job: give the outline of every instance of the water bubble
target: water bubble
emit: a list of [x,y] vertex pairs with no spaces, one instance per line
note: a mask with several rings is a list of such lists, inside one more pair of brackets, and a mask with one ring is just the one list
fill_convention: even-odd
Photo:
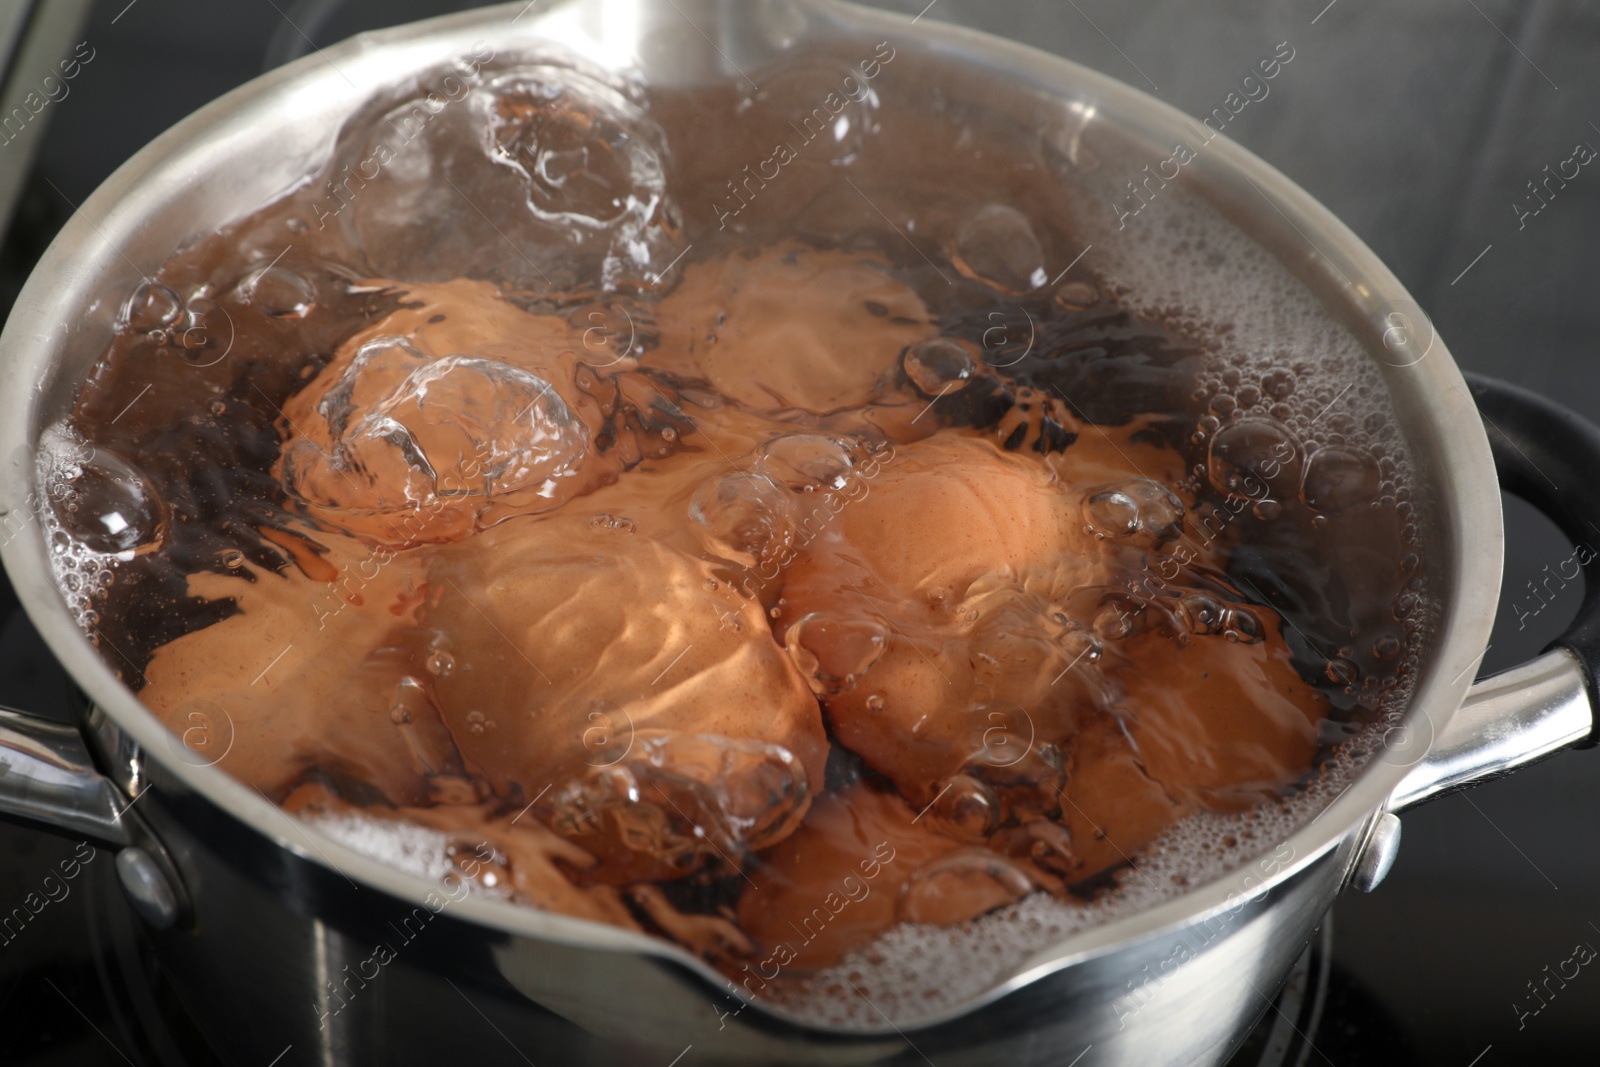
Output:
[[1093,627],[1096,633],[1104,640],[1119,640],[1131,636],[1139,630],[1140,613],[1135,610],[1128,610],[1116,604],[1110,604],[1101,610],[1094,620]]
[[1053,621],[1065,627],[1058,639],[1062,652],[1070,666],[1075,666],[1080,662],[1091,665],[1099,663],[1103,655],[1103,644],[1092,627],[1087,627],[1075,622],[1070,622],[1064,614],[1056,613]]
[[1159,546],[1180,534],[1185,508],[1180,498],[1166,485],[1147,479],[1137,478],[1092,492],[1085,500],[1083,507],[1086,520],[1093,532],[1100,536],[1135,541],[1151,547]]
[[966,385],[976,371],[976,364],[973,358],[973,348],[968,342],[940,336],[923,340],[907,348],[902,357],[902,367],[909,381],[923,395],[931,398],[958,391]]
[[1033,879],[1020,867],[1003,856],[983,848],[965,848],[930,861],[917,869],[902,889],[898,903],[898,917],[905,922],[947,926],[973,919],[989,911],[1017,902],[1033,890]]
[[1179,599],[1179,612],[1190,632],[1205,635],[1221,632],[1224,627],[1228,613],[1227,609],[1215,599],[1207,595],[1199,593],[1189,593]]
[[146,279],[137,286],[122,307],[119,317],[119,325],[137,332],[147,332],[161,330],[172,327],[179,321],[183,309],[182,302],[174,291],[161,283]]
[[434,650],[427,657],[424,664],[427,671],[437,677],[447,677],[454,671],[455,661],[451,654],[443,650]]
[[1380,478],[1376,462],[1370,454],[1341,448],[1323,448],[1312,456],[1306,466],[1301,495],[1306,504],[1317,511],[1326,514],[1336,513],[1356,504],[1373,500],[1377,495]]
[[869,695],[866,699],[865,703],[868,710],[875,713],[882,712],[886,706],[886,701],[882,695],[874,693]]
[[843,489],[855,465],[847,443],[830,435],[801,433],[781,435],[770,439],[762,447],[761,468],[770,479],[795,491],[807,492],[819,489]]
[[65,472],[71,479],[61,485],[72,494],[51,495],[58,523],[69,536],[93,551],[111,554],[148,553],[160,547],[167,529],[166,509],[151,481],[135,466],[107,448],[98,447],[91,458]]
[[544,379],[502,362],[454,354],[428,363],[407,346],[391,339],[367,345],[323,400],[319,410],[327,419],[337,445],[331,457],[307,440],[292,446],[284,460],[287,486],[301,498],[331,508],[397,509],[442,497],[492,497],[521,492],[551,496],[557,482],[572,475],[587,449],[587,433],[559,395]]
[[586,106],[587,101],[567,99],[550,83],[520,73],[496,80],[488,89],[492,95],[490,127],[497,150],[495,157],[522,175],[528,191],[529,207],[541,216],[565,216],[567,221],[593,226],[616,222],[628,212],[631,189],[641,180],[660,179],[660,161],[613,117]]
[[[321,200],[340,208],[338,220],[360,248],[373,274],[394,279],[435,282],[472,275],[540,289],[611,287],[623,281],[644,285],[682,251],[678,213],[666,196],[661,132],[622,88],[622,81],[569,64],[532,63],[497,72],[494,79],[448,101],[430,93],[402,101],[371,125],[371,134],[342,147],[338,169]],[[359,171],[372,158],[384,159],[381,190],[366,187]],[[343,188],[355,184],[353,198]]]
[[857,681],[876,664],[887,646],[888,631],[875,620],[856,617],[835,617],[813,612],[796,621],[786,633],[784,643],[790,657],[815,693],[820,696],[836,696],[853,688]]
[[1339,657],[1334,657],[1327,662],[1325,669],[1325,676],[1334,684],[1347,687],[1353,684],[1359,675],[1358,667],[1350,661]]
[[1084,311],[1098,302],[1100,297],[1095,287],[1086,281],[1067,281],[1057,288],[1054,299],[1056,304],[1060,309],[1068,311]]
[[1043,251],[1026,217],[1016,209],[1005,205],[992,203],[980,208],[967,217],[956,233],[952,262],[965,276],[986,281],[1004,290],[1019,292],[1040,287],[1048,280],[1043,265]]
[[1264,498],[1270,495],[1281,499],[1298,491],[1301,471],[1301,447],[1291,430],[1276,421],[1260,418],[1247,418],[1233,423],[1216,434],[1210,444],[1207,467],[1209,479],[1214,488],[1232,497]]
[[503,74],[475,96],[474,106],[487,113],[489,160],[514,172],[525,191],[525,205],[535,220],[556,225],[567,243],[601,244],[583,240],[584,232],[607,235],[603,282],[611,284],[626,264],[640,271],[672,262],[674,255],[666,202],[665,181],[658,132],[636,105],[604,84],[569,68],[536,66]]
[[254,306],[269,316],[277,318],[303,318],[315,307],[315,291],[311,283],[299,275],[280,266],[273,266],[250,274],[239,285],[237,295],[241,302]]
[[362,345],[348,366],[319,402],[318,412],[327,422],[335,438],[344,437],[353,419],[358,419],[368,411],[386,401],[403,388],[409,375],[427,365],[430,359],[402,338],[380,337]]
[[632,533],[636,531],[637,526],[633,519],[615,516],[605,513],[601,513],[594,516],[590,521],[591,528],[597,531]]
[[551,826],[560,834],[589,839],[594,848],[649,855],[685,874],[706,863],[723,864],[751,850],[761,849],[787,836],[805,815],[811,794],[803,767],[789,750],[777,744],[671,731],[640,731],[626,758],[590,771],[550,791]]
[[984,838],[994,830],[1000,819],[1000,804],[987,785],[972,776],[961,774],[948,779],[938,790],[934,806],[936,817],[957,836],[972,840]]
[[569,474],[586,449],[586,433],[560,396],[545,380],[505,363],[459,355],[442,358],[413,373],[404,388],[384,407],[384,414],[403,425],[435,474],[437,490],[444,494],[468,494],[501,495],[535,487],[544,491],[552,480]]
[[1069,831],[1058,823],[1044,819],[1035,819],[1012,831],[1008,850],[1014,854],[1020,853],[1041,868],[1069,878],[1077,870],[1078,862],[1072,847]]
[[800,60],[762,79],[761,88],[750,96],[748,103],[768,109],[777,124],[793,123],[794,132],[805,141],[800,161],[818,160],[844,167],[853,162],[879,127],[877,114],[880,104],[877,92],[858,70],[837,61]]
[[220,555],[220,560],[228,569],[237,569],[245,565],[246,558],[241,550],[235,549],[226,549]]
[[1264,632],[1261,622],[1255,613],[1246,608],[1236,607],[1228,610],[1224,617],[1222,632],[1228,640],[1243,644],[1254,644],[1263,640]]
[[793,497],[764,475],[742,471],[725,475],[703,484],[691,500],[689,514],[701,539],[712,552],[748,567],[774,560],[792,545],[795,529],[792,517]]
[[1297,383],[1295,375],[1286,369],[1278,368],[1267,372],[1262,379],[1262,388],[1267,395],[1279,400],[1285,400],[1294,393]]

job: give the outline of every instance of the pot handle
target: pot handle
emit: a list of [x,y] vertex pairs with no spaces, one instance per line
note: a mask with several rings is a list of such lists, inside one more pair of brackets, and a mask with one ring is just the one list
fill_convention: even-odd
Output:
[[1426,755],[1393,792],[1387,808],[1397,812],[1429,798],[1506,773],[1569,746],[1588,747],[1597,741],[1596,695],[1600,688],[1600,556],[1591,545],[1600,545],[1600,427],[1553,401],[1518,386],[1476,374],[1464,376],[1484,422],[1501,486],[1541,510],[1576,544],[1590,549],[1583,567],[1585,594],[1572,625],[1537,659],[1475,683],[1445,730],[1425,749]]
[[120,848],[131,843],[130,825],[122,819],[127,806],[111,780],[98,773],[78,728],[0,707],[0,817],[63,835],[84,837],[101,846]]
[[98,847],[117,850],[116,875],[135,911],[157,930],[187,925],[193,920],[192,903],[170,855],[140,813],[130,810],[143,794],[127,801],[111,779],[99,773],[79,728],[0,706],[0,819],[69,837],[82,838]]
[[[1571,625],[1551,646],[1568,649],[1583,666],[1592,698],[1600,681],[1600,564],[1594,544],[1600,544],[1600,428],[1570,409],[1523,388],[1492,378],[1468,373],[1466,380],[1485,423],[1501,487],[1531,504],[1548,516],[1575,545],[1588,549],[1588,560],[1583,562],[1584,598]],[[1583,746],[1595,744],[1596,736],[1591,736]]]

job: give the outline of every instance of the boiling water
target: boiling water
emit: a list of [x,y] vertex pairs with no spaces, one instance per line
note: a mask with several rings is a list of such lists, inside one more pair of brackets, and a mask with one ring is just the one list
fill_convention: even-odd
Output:
[[176,255],[119,303],[118,333],[65,421],[47,436],[41,474],[61,590],[108,662],[191,747],[335,836],[429,877],[466,876],[480,892],[670,937],[721,968],[738,994],[841,1025],[916,1020],[981,990],[1047,943],[1238,869],[1314,814],[1359,769],[1373,725],[1400,706],[1424,649],[1423,508],[1377,372],[1359,347],[1279,265],[1180,187],[1120,231],[1101,207],[1116,148],[1083,149],[1063,112],[1010,123],[962,113],[950,71],[887,42],[811,56],[768,72],[761,90],[648,91],[556,59],[472,57],[351,119],[323,172]]

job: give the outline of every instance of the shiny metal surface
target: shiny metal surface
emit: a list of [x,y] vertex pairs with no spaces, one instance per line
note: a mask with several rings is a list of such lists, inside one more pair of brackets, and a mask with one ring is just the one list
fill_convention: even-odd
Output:
[[[939,1025],[849,1035],[796,1025],[739,1001],[674,961],[554,939],[512,935],[471,916],[472,898],[407,902],[343,874],[316,855],[300,857],[253,833],[213,810],[198,832],[167,809],[172,792],[158,780],[148,801],[179,862],[192,875],[197,911],[194,931],[158,934],[155,942],[202,1027],[242,1065],[268,1062],[289,1044],[317,1064],[432,1064],[481,1057],[492,1063],[667,1064],[692,1047],[685,1064],[922,1064],[981,1067],[999,1063],[1061,1066],[1091,1048],[1079,1065],[1219,1064],[1263,1011],[1337,893],[1352,854],[1351,841],[1303,866],[1286,859],[1280,869],[1243,871],[1228,880],[1222,905],[1132,940],[1077,966],[1048,967],[1013,992]],[[240,997],[240,973],[249,975],[249,998]],[[176,809],[199,801],[178,790]]]
[[1385,812],[1377,820],[1352,869],[1349,885],[1360,892],[1372,892],[1380,885],[1391,869],[1397,857],[1402,836],[1401,820],[1392,812]]
[[80,730],[7,709],[0,709],[0,815],[86,838],[94,843],[120,847],[132,841],[121,814],[127,803],[113,784],[94,767]]
[[127,846],[116,855],[115,867],[119,881],[135,912],[150,926],[159,930],[169,929],[176,924],[181,914],[177,894],[161,866],[150,853],[137,846]]
[[[472,1054],[572,1064],[685,1062],[1059,1064],[1092,1049],[1082,1064],[1218,1064],[1261,1011],[1342,885],[1385,806],[1416,802],[1441,762],[1416,764],[1426,747],[1398,748],[1373,761],[1323,815],[1267,848],[1253,865],[1154,907],[1052,944],[982,997],[928,1024],[841,1034],[801,1024],[760,1003],[744,1006],[702,962],[647,936],[476,897],[448,900],[440,888],[324,838],[206,761],[192,760],[104,664],[73,621],[52,581],[41,523],[24,520],[0,550],[21,600],[54,652],[99,706],[92,737],[112,780],[138,792],[140,815],[160,835],[193,908],[193,923],[157,936],[164,963],[209,1034],[237,1063],[269,1063],[289,1046],[318,1063],[455,1062]],[[501,52],[556,43],[611,68],[667,83],[758,74],[766,58],[832,42],[890,37],[897,47],[960,67],[983,108],[1035,116],[1042,100],[1085,116],[1083,135],[1162,152],[1191,127],[1188,118],[1135,90],[1067,62],[973,33],[819,2],[581,0],[490,9],[357,38],[265,76],[194,114],[129,161],[91,198],[43,257],[0,337],[0,371],[38,386],[0,397],[0,513],[36,519],[33,455],[43,429],[62,414],[110,335],[116,300],[183,241],[244,213],[315,169],[337,125],[372,93],[490,38]],[[1437,515],[1430,581],[1443,610],[1403,728],[1459,754],[1440,782],[1461,783],[1489,769],[1469,741],[1494,734],[1493,723],[1530,714],[1524,699],[1484,692],[1467,727],[1455,723],[1494,613],[1501,548],[1499,496],[1486,439],[1459,374],[1440,340],[1394,339],[1395,307],[1416,307],[1386,268],[1335,218],[1265,163],[1220,137],[1186,171],[1195,189],[1305,281],[1372,351],[1382,367]],[[1501,759],[1523,761],[1518,743],[1552,744],[1544,729],[1502,732]]]
[[1594,715],[1582,666],[1572,653],[1559,647],[1522,666],[1497,674],[1474,685],[1460,709],[1428,747],[1428,754],[1398,785],[1389,800],[1388,809],[1398,812],[1436,796],[1506,773],[1588,738],[1594,726]]

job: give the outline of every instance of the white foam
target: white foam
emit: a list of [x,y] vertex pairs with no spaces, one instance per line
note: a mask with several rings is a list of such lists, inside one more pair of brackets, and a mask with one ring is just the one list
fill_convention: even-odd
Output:
[[[1294,392],[1280,401],[1289,410],[1280,420],[1299,436],[1307,457],[1326,445],[1367,451],[1379,462],[1388,495],[1400,500],[1409,497],[1413,474],[1390,408],[1382,369],[1358,338],[1331,316],[1311,289],[1191,188],[1187,173],[1168,183],[1135,215],[1119,220],[1114,204],[1136,204],[1128,190],[1113,183],[1137,175],[1143,161],[1106,161],[1094,172],[1071,171],[1068,182],[1092,190],[1072,219],[1094,250],[1086,262],[1114,287],[1129,308],[1207,342],[1213,353],[1198,383],[1209,396],[1236,395],[1246,384],[1262,390],[1273,371],[1291,370],[1295,379]],[[1249,413],[1263,415],[1274,401],[1264,396]],[[1258,210],[1270,217],[1274,209],[1263,199]]]
[[35,499],[31,503],[44,531],[52,573],[56,584],[79,626],[94,643],[100,643],[97,628],[99,617],[93,603],[110,589],[119,556],[96,551],[68,532],[62,525],[56,510],[57,504],[69,501],[77,492],[74,485],[93,454],[93,448],[63,420],[46,429],[40,438]]
[[412,822],[376,817],[357,810],[332,813],[307,813],[299,815],[300,820],[355,851],[412,875],[441,884],[466,884],[471,892],[497,898],[509,897],[509,886],[488,888],[478,879],[464,877],[450,855],[450,848],[461,840],[460,835],[425,827]]

